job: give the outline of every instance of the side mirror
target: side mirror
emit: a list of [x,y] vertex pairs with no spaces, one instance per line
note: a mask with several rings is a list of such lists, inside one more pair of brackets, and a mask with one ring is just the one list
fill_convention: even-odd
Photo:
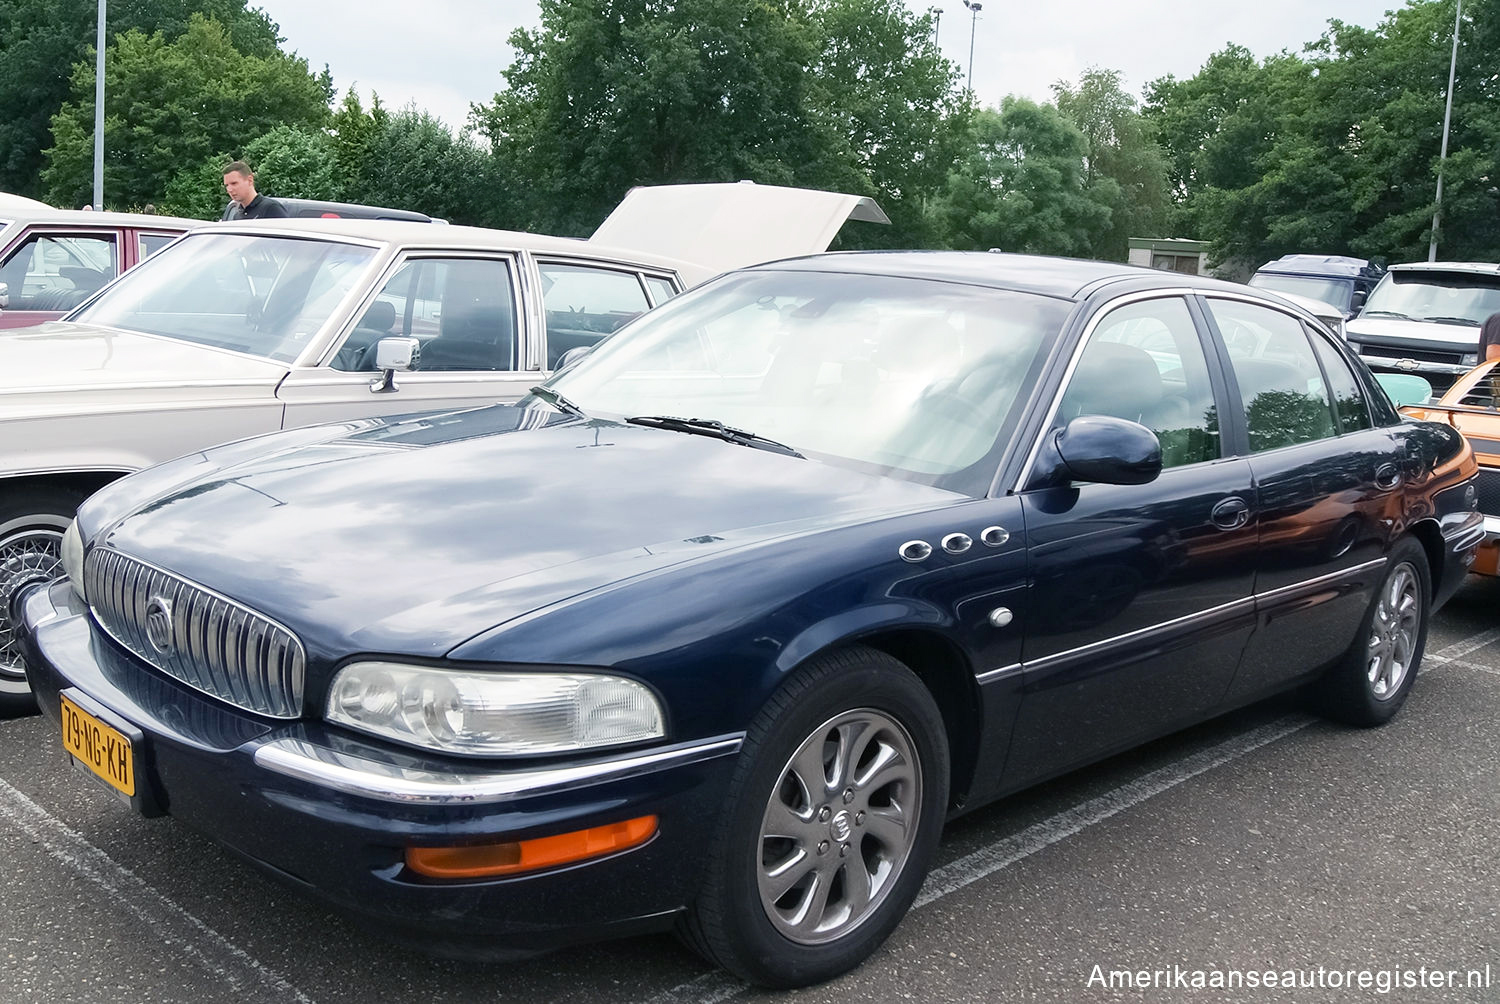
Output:
[[1432,397],[1432,385],[1424,378],[1415,374],[1377,373],[1375,377],[1377,382],[1397,408],[1413,405],[1421,405],[1427,403]]
[[421,346],[419,339],[407,337],[392,337],[380,339],[375,346],[375,369],[382,371],[382,375],[371,381],[370,388],[372,392],[379,393],[393,392],[398,389],[395,380],[395,371],[409,371],[418,364]]
[[1369,291],[1364,289],[1356,289],[1351,296],[1350,309],[1351,314],[1356,313],[1361,309],[1367,300]]
[[1155,434],[1140,424],[1116,417],[1085,415],[1072,420],[1056,437],[1055,447],[1069,477],[1077,481],[1122,485],[1146,484],[1156,479],[1162,468],[1161,445]]
[[578,346],[570,349],[562,354],[555,369],[554,373],[564,370],[576,363],[591,353],[595,346]]
[[0,309],[4,309],[9,307],[9,299],[8,286],[5,282],[0,282]]

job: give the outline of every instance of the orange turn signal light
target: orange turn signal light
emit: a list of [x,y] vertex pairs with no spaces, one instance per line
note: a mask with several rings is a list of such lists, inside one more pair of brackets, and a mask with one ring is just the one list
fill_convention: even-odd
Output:
[[445,879],[492,877],[527,872],[585,860],[638,846],[651,838],[658,831],[658,818],[652,815],[577,831],[527,840],[494,844],[450,847],[408,847],[405,853],[407,867],[424,876]]

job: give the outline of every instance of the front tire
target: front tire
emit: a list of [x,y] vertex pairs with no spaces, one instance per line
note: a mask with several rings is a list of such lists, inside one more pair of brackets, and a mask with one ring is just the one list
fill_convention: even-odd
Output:
[[773,988],[794,988],[824,981],[860,965],[897,926],[918,892],[935,853],[947,803],[949,772],[948,744],[940,713],[929,691],[910,670],[894,658],[869,648],[853,648],[821,657],[800,670],[775,693],[749,729],[727,802],[722,826],[711,852],[705,886],[682,928],[688,942],[709,959],[750,982]]
[[86,495],[82,492],[50,488],[32,488],[14,492],[0,504],[0,718],[10,718],[35,713],[37,706],[25,677],[25,669],[10,618],[9,603],[12,594],[30,583],[49,580],[62,574],[60,547],[63,534]]
[[1417,541],[1407,538],[1399,541],[1390,554],[1385,575],[1349,651],[1320,681],[1317,695],[1322,713],[1335,720],[1366,728],[1386,723],[1401,709],[1413,686],[1424,649],[1431,604],[1430,571],[1425,551]]

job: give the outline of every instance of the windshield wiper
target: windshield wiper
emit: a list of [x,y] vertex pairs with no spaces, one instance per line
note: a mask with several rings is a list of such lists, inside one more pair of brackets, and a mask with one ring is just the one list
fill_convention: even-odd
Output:
[[1366,310],[1360,316],[1364,317],[1383,316],[1392,317],[1411,320],[1411,316],[1400,312],[1388,310]]
[[729,442],[803,459],[803,455],[792,447],[749,431],[728,426],[716,420],[667,416],[636,416],[625,418],[627,423],[713,437]]
[[588,418],[587,414],[575,403],[559,393],[542,385],[537,385],[530,388],[530,393],[570,416],[580,418]]
[[1432,315],[1421,318],[1422,321],[1450,324],[1458,324],[1470,326],[1478,326],[1481,322],[1475,320],[1470,318],[1455,316]]

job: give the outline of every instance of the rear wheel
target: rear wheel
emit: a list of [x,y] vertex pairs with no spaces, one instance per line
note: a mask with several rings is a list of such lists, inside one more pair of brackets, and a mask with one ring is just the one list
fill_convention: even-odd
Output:
[[1377,726],[1391,719],[1404,703],[1414,682],[1424,647],[1430,612],[1430,575],[1425,550],[1410,538],[1400,541],[1391,552],[1384,578],[1349,652],[1321,679],[1318,694],[1321,710],[1332,719],[1359,726]]
[[776,693],[749,730],[702,892],[683,928],[687,941],[711,960],[753,983],[785,989],[821,982],[857,966],[881,944],[909,908],[930,866],[944,817],[948,787],[948,748],[941,716],[929,692],[908,668],[883,653],[861,647],[822,657],[802,669]]
[[12,594],[30,583],[49,580],[61,574],[61,538],[86,494],[65,489],[35,488],[15,492],[0,502],[0,717],[15,717],[36,712],[36,705],[25,677],[25,669],[10,618],[9,604]]

